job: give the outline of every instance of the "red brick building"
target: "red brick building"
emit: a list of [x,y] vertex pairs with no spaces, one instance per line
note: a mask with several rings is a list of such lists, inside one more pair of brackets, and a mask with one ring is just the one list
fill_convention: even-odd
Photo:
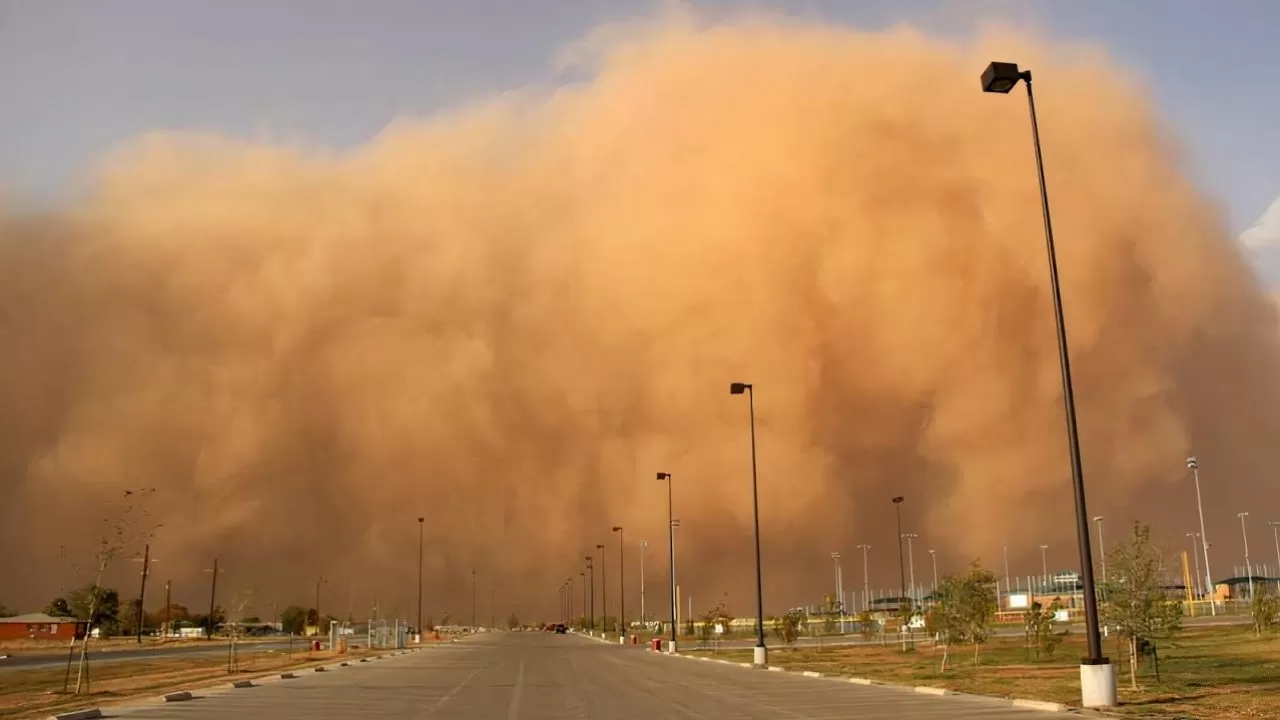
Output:
[[33,613],[0,619],[0,640],[38,639],[43,640],[70,640],[75,637],[77,625],[81,624],[75,618],[51,616],[43,613]]

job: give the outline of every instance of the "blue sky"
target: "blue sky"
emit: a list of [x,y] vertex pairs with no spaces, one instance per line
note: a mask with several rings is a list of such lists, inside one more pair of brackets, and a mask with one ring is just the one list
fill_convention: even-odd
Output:
[[[345,146],[366,141],[397,115],[428,113],[507,88],[552,80],[555,51],[600,23],[642,15],[657,7],[653,0],[206,0],[117,0],[113,2],[50,0],[0,0],[0,187],[22,196],[52,201],[65,197],[79,171],[106,149],[141,132],[156,129],[197,129]],[[1280,94],[1273,92],[1280,64],[1273,31],[1280,26],[1280,2],[1269,0],[767,0],[752,3],[705,0],[691,4],[709,8],[760,7],[870,28],[911,20],[930,32],[967,33],[974,19],[1006,18],[1031,25],[1053,37],[1096,41],[1149,79],[1162,112],[1186,142],[1198,185],[1222,202],[1234,234],[1246,230],[1280,194]]]

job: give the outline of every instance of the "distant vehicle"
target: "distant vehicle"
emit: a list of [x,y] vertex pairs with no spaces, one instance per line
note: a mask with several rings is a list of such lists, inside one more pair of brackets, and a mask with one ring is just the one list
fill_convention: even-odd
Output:
[[563,624],[556,624],[554,630],[555,634],[567,634],[567,627]]

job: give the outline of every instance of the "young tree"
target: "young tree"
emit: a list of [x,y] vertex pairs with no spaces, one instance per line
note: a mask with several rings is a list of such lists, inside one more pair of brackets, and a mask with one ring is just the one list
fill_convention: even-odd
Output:
[[951,645],[968,642],[974,645],[973,663],[978,664],[981,645],[987,641],[990,633],[990,624],[996,611],[995,576],[975,560],[968,573],[961,575],[947,575],[935,594],[936,600],[933,623],[944,642],[944,653],[941,667],[944,672]]
[[15,617],[18,613],[10,609],[2,603],[0,603],[0,617]]
[[1127,641],[1129,652],[1131,688],[1137,689],[1136,673],[1140,642],[1171,637],[1181,629],[1182,603],[1166,598],[1162,585],[1162,552],[1151,542],[1149,526],[1135,523],[1132,536],[1126,541],[1107,551],[1108,575],[1101,611],[1102,620],[1106,625],[1116,628],[1119,635]]
[[[103,576],[110,565],[122,554],[138,544],[150,540],[160,525],[153,523],[145,506],[147,501],[155,491],[153,487],[136,491],[129,490],[105,504],[101,525],[101,532],[92,556],[92,564],[89,569],[94,575],[90,588],[101,588]],[[97,602],[101,593],[91,591],[84,618],[90,620],[90,632],[86,632],[81,644],[75,693],[88,690],[86,683],[89,641],[92,634],[92,620],[98,616]],[[80,565],[73,560],[73,569],[80,575]],[[64,545],[63,550],[64,555],[70,555],[70,550]],[[75,601],[69,597],[69,603],[74,609]]]
[[1280,628],[1280,596],[1272,590],[1269,583],[1260,583],[1255,585],[1255,591],[1251,603],[1251,610],[1253,618],[1255,633],[1260,636],[1265,632],[1273,632]]
[[509,616],[507,620],[509,629],[515,629],[520,627],[520,622],[517,616],[514,613]]
[[790,645],[795,643],[804,624],[804,616],[802,610],[790,610],[786,615],[776,619],[774,626],[775,635],[786,644]]

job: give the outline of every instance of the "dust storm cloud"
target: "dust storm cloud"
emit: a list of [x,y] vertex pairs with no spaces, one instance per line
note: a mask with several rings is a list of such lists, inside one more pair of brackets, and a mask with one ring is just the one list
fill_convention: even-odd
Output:
[[[104,159],[90,193],[72,209],[52,216],[5,208],[0,233],[0,460],[3,601],[37,604],[72,582],[57,546],[90,541],[74,530],[99,499],[126,487],[155,487],[157,574],[198,607],[214,555],[227,570],[224,583],[283,603],[310,599],[317,575],[329,577],[326,606],[410,610],[416,581],[416,516],[426,515],[427,614],[469,616],[471,568],[478,572],[482,620],[493,588],[498,613],[553,616],[557,586],[602,542],[616,599],[617,537],[608,526],[626,526],[628,607],[637,608],[636,542],[648,539],[649,611],[665,609],[665,489],[653,473],[673,472],[683,583],[699,611],[727,592],[741,615],[751,608],[750,466],[745,399],[727,394],[730,380],[755,382],[767,603],[775,611],[827,589],[832,549],[846,552],[848,578],[858,577],[855,543],[872,543],[872,584],[897,586],[891,495],[905,494],[907,525],[947,568],[980,556],[994,563],[1007,542],[1016,573],[1039,571],[1037,544],[1050,543],[1058,566],[1076,565],[1057,358],[1025,99],[981,94],[977,75],[991,58],[1034,67],[1071,339],[1091,510],[1119,521],[1142,517],[1173,538],[1193,528],[1194,500],[1183,480],[1183,455],[1194,450],[1203,465],[1210,536],[1226,549],[1238,504],[1279,499],[1262,472],[1279,460],[1276,318],[1212,206],[1196,192],[1140,88],[1095,51],[1049,46],[1004,30],[961,45],[901,29],[881,33],[752,18],[713,25],[664,23],[590,42],[590,80],[553,90],[530,88],[429,118],[398,121],[363,147],[339,153],[182,134],[144,136]],[[133,587],[137,566],[116,569],[117,582]]]

